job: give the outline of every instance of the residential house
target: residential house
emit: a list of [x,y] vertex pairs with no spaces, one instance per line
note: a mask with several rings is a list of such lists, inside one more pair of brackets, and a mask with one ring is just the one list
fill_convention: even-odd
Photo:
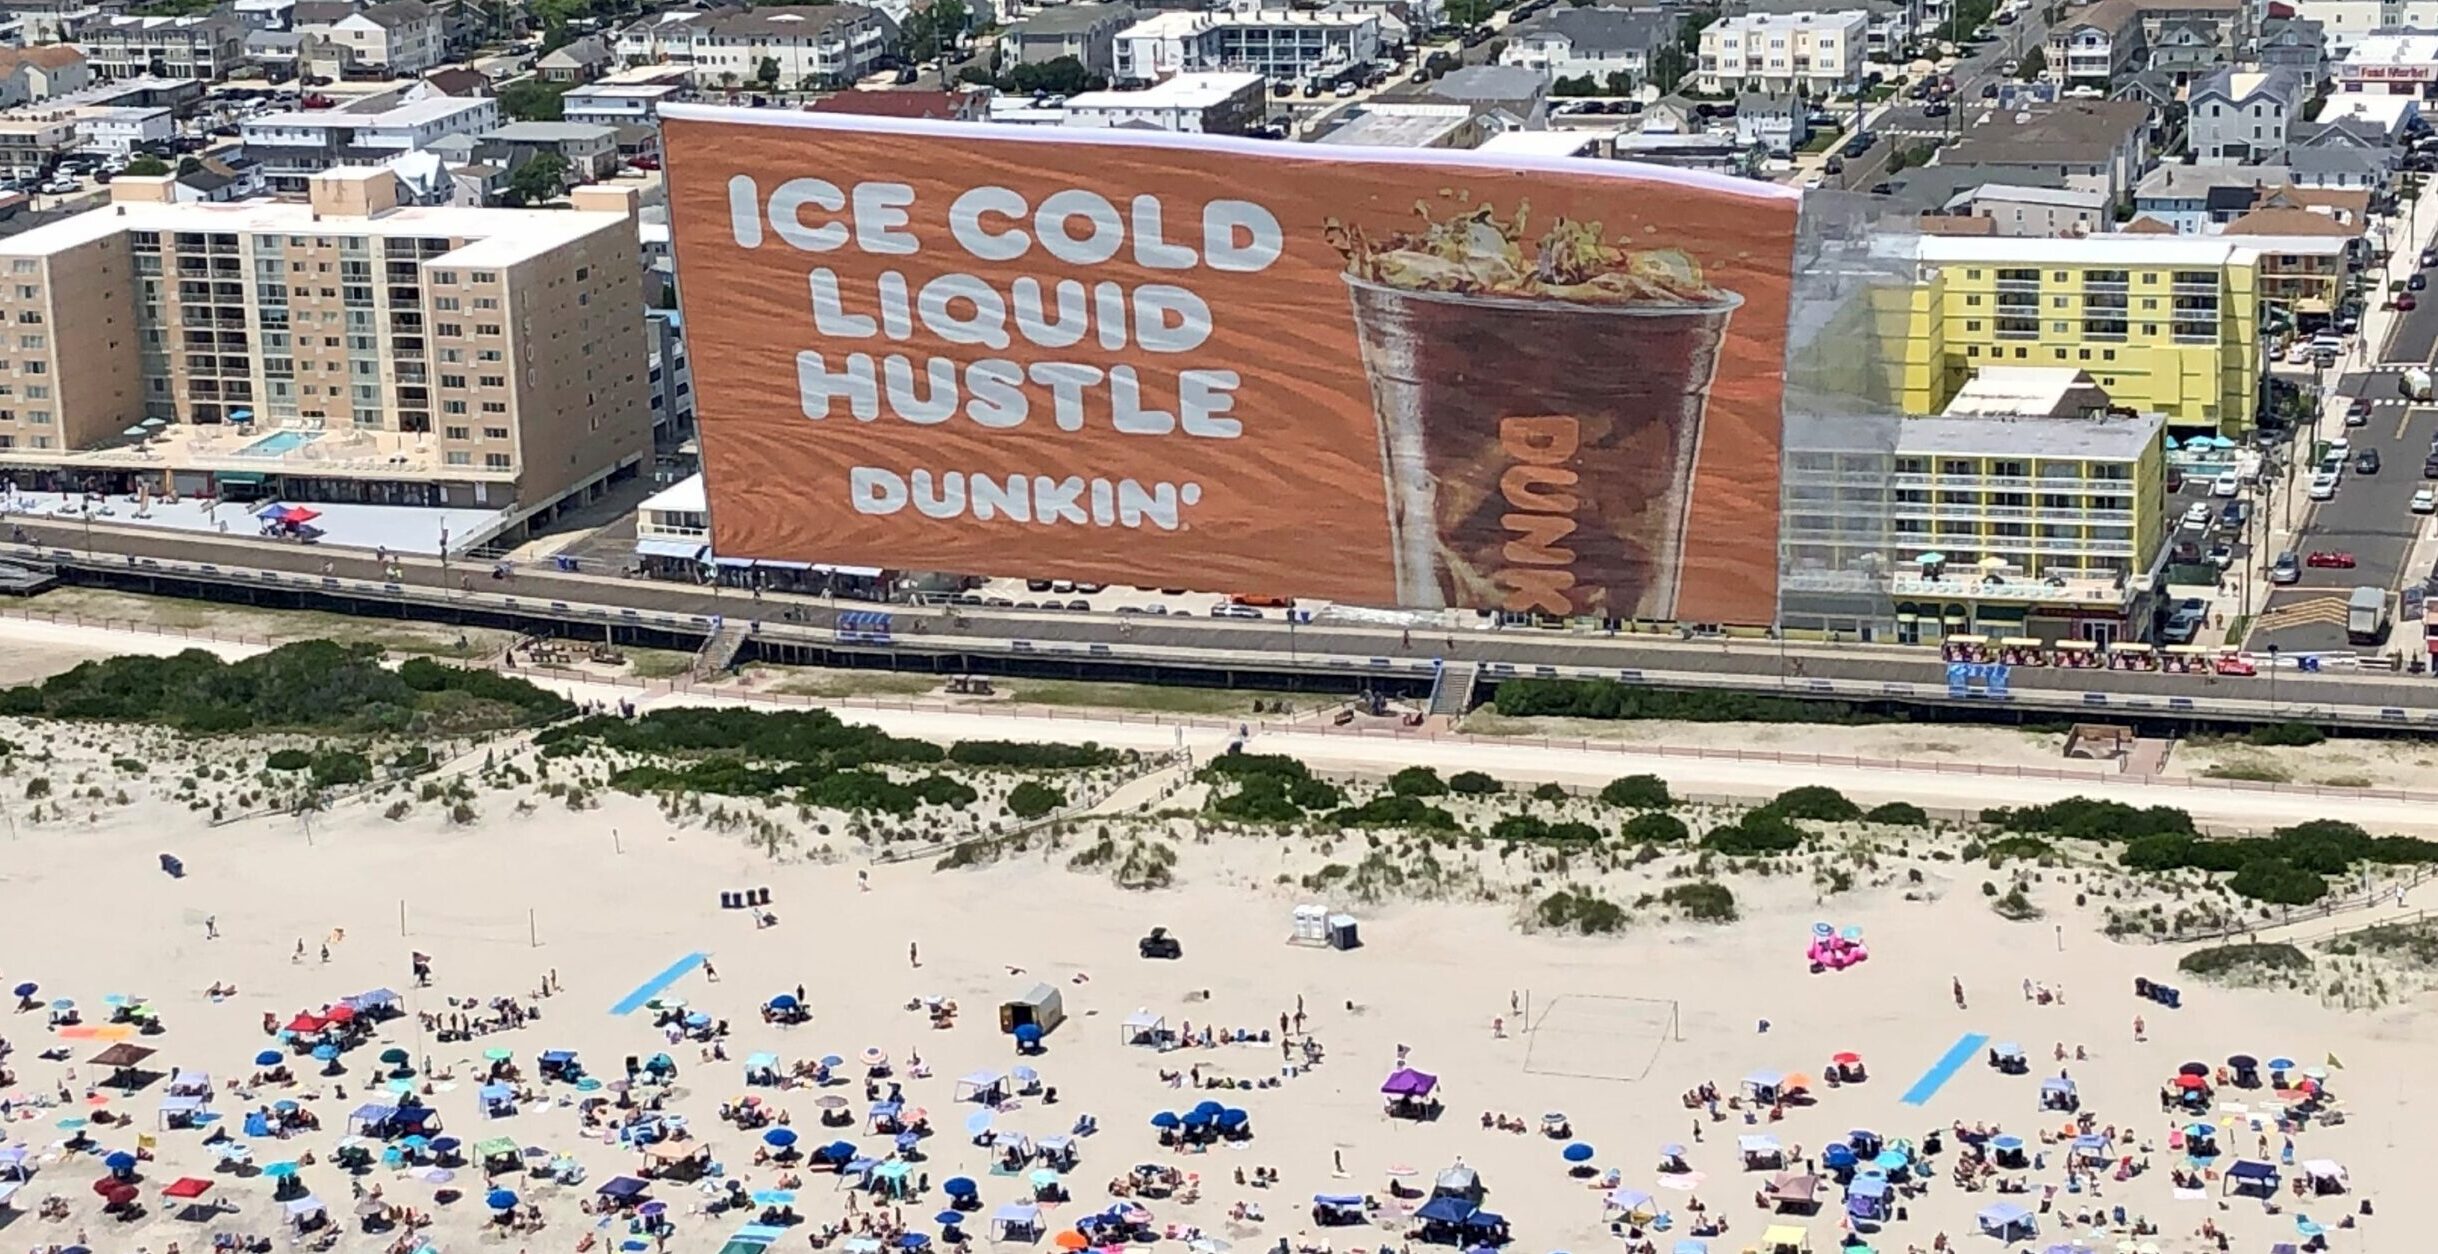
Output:
[[79,134],[76,118],[71,110],[46,111],[26,109],[0,112],[0,177],[27,178],[43,174],[56,159],[74,149]]
[[1739,97],[1734,122],[1737,141],[1748,149],[1758,148],[1775,157],[1788,157],[1810,140],[1809,105],[1802,97],[1786,94],[1747,93]]
[[1807,11],[1784,14],[1747,14],[1710,23],[1700,34],[1696,86],[1705,93],[1725,93],[1749,90],[1793,92],[1815,96],[1858,89],[1861,82],[1870,18],[1863,10]]
[[1639,85],[1647,78],[1654,53],[1675,43],[1679,18],[1672,10],[1629,10],[1561,5],[1506,30],[1506,45],[1498,58],[1502,64],[1540,70],[1553,81],[1587,79],[1606,95],[1614,85]]
[[2186,107],[2190,150],[2197,163],[2205,165],[2243,165],[2275,160],[2286,148],[2290,129],[2311,89],[2296,72],[2284,69],[2247,70],[2221,69],[2193,87]]
[[565,161],[565,182],[571,185],[606,178],[618,169],[619,159],[616,127],[560,121],[515,121],[476,136],[475,160],[513,170],[540,153],[554,153]]
[[2041,188],[1989,183],[1958,193],[1945,208],[1950,215],[1986,218],[1993,224],[1992,234],[2016,237],[2056,237],[2089,235],[2106,229],[2113,220],[2111,204],[2103,191],[2081,188]]
[[177,127],[172,111],[165,106],[89,105],[73,109],[78,129],[77,146],[79,151],[124,157],[132,155],[138,148],[167,143],[177,135]]
[[[1840,10],[1859,10],[1865,15],[1864,42],[1866,60],[1899,60],[1895,54],[1910,45],[1912,36],[1944,20],[1945,0],[1833,0],[1734,0],[1727,10],[1734,15],[1755,14],[1785,16],[1807,11],[1819,11],[1831,5]],[[1653,5],[1650,0],[1611,0],[1627,8],[1655,7],[1681,13],[1683,6],[1672,4]],[[1928,9],[1942,10],[1942,17],[1925,17]]]
[[683,100],[690,93],[686,87],[666,84],[620,84],[594,83],[568,90],[561,98],[562,120],[620,126],[635,125],[657,126],[659,105],[668,100]]
[[1001,40],[1002,51],[1012,49],[1015,64],[1043,64],[1066,56],[1076,59],[1088,72],[1105,78],[1115,76],[1115,42],[1117,34],[1139,19],[1136,10],[1130,4],[1076,2],[1043,7],[1008,30]]
[[480,71],[465,67],[447,66],[429,71],[423,76],[421,88],[410,90],[408,99],[416,98],[417,91],[430,95],[438,95],[462,98],[487,97],[495,94],[492,80]]
[[2242,56],[2250,45],[2253,33],[2251,0],[2103,0],[2050,27],[2046,49],[2047,75],[2052,81],[2107,90],[2120,76],[2152,68],[2164,69],[2180,86]]
[[2133,198],[2137,219],[2150,219],[2184,235],[2217,234],[2225,224],[2249,210],[2266,191],[2290,184],[2291,174],[2283,165],[2239,166],[2209,166],[2168,164],[2151,171],[2141,182]]
[[11,104],[44,102],[88,88],[93,80],[92,67],[85,53],[72,45],[55,44],[26,47],[0,47],[0,98]]
[[356,72],[376,76],[411,77],[442,64],[446,58],[443,19],[425,0],[385,0],[365,5],[353,0],[298,0],[294,14],[295,32],[303,36],[325,40],[346,52],[348,63]]
[[76,39],[85,51],[94,74],[105,81],[151,75],[213,82],[224,78],[245,62],[245,28],[230,10],[215,10],[186,16],[156,17],[108,14],[89,19],[78,28]]
[[808,108],[811,112],[947,121],[972,122],[989,120],[989,106],[993,93],[989,88],[966,88],[951,92],[931,90],[877,91],[857,91],[834,93],[812,103]]
[[2053,106],[1989,115],[1968,129],[1961,140],[1940,152],[1937,164],[1975,165],[2000,172],[2020,168],[2053,170],[2066,178],[2069,186],[2105,192],[2113,205],[2131,193],[2147,166],[2146,142],[2152,114],[2145,106],[2125,101],[2072,100]]
[[2263,23],[2256,45],[2258,62],[2265,68],[2282,68],[2294,70],[2307,83],[2318,84],[2326,76],[2328,51],[2325,44],[2325,32],[2321,23],[2303,18],[2272,17]]
[[2300,207],[2280,206],[2258,208],[2228,223],[2224,237],[2258,250],[2260,261],[2260,297],[2282,306],[2298,320],[2328,315],[2341,306],[2348,280],[2357,265],[2369,261],[2369,251],[2359,222],[2348,225],[2327,214]]
[[535,62],[535,73],[544,82],[563,84],[588,83],[616,67],[616,56],[609,40],[597,34],[583,36],[549,52]]
[[2382,32],[2438,30],[2438,0],[2286,0],[2279,6],[2291,10],[2298,19],[2315,22],[2323,28],[2327,57],[2341,59],[2362,41]]
[[1425,103],[1410,101],[1372,101],[1347,111],[1347,119],[1314,142],[1333,145],[1422,149],[1472,149],[1485,137],[1482,122],[1470,106],[1457,103]]
[[2395,162],[2389,151],[2374,151],[2346,145],[2297,145],[2288,152],[2287,161],[2293,184],[2299,187],[2366,190],[2383,193],[2391,182]]
[[1472,106],[1477,112],[1488,111],[1504,119],[1494,130],[1514,129],[1537,130],[1546,128],[1548,81],[1541,73],[1519,67],[1486,65],[1461,67],[1433,82],[1425,92],[1428,97]]
[[[874,9],[856,3],[810,6],[774,6],[709,14],[703,22],[684,24],[688,42],[684,54],[670,56],[691,66],[693,85],[699,88],[744,88],[763,81],[789,87],[844,85],[869,73],[895,42],[895,26]],[[664,32],[664,39],[675,39],[674,32]]]
[[276,112],[249,119],[241,124],[241,137],[248,155],[263,163],[264,177],[275,194],[294,195],[308,190],[311,175],[340,165],[378,163],[407,150],[436,148],[446,137],[478,135],[499,126],[499,106],[495,99],[437,96],[398,104],[387,94],[335,108]]
[[2323,134],[2323,128],[2340,127],[2367,149],[2402,144],[2422,114],[2418,96],[2363,92],[2341,91],[2325,96],[2316,118],[2309,124],[2298,124],[2297,130],[2307,130],[2314,140],[2324,141],[2332,137]]
[[1276,80],[1302,79],[1318,74],[1335,74],[1377,59],[1385,45],[1378,13],[1247,9],[1225,11],[1163,11],[1126,27],[1115,36],[1115,80],[1147,84],[1177,72],[1248,70]]

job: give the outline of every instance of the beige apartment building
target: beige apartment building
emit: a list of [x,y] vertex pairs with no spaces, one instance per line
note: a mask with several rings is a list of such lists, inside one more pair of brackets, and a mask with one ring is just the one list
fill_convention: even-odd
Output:
[[396,176],[386,169],[345,168],[312,176],[308,202],[169,203],[166,179],[121,177],[111,206],[0,240],[0,471],[25,486],[256,497],[508,510],[525,519],[585,500],[638,469],[650,453],[651,409],[637,228],[626,197],[604,188],[567,211],[399,206]]

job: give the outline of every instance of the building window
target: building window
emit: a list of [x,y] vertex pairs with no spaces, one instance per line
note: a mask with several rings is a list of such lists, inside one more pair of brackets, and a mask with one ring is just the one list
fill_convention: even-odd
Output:
[[487,469],[506,470],[510,468],[511,462],[510,455],[503,453],[486,453],[485,458],[485,465]]
[[[446,426],[443,433],[445,439],[460,441],[470,439],[470,428],[463,426]],[[458,402],[460,406],[462,409],[462,402]]]
[[508,428],[499,426],[485,426],[484,431],[484,438],[492,440],[505,440],[509,438]]
[[446,451],[444,455],[445,464],[452,466],[471,466],[471,453],[466,451]]

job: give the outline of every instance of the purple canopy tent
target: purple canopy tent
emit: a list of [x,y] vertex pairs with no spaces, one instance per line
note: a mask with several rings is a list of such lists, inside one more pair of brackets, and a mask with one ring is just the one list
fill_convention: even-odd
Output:
[[1435,1090],[1438,1080],[1436,1076],[1409,1068],[1400,1068],[1386,1078],[1381,1088],[1381,1093],[1388,1096],[1418,1099],[1427,1098]]

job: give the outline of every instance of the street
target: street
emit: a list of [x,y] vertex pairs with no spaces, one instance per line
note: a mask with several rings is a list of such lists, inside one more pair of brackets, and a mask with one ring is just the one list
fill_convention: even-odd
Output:
[[1985,86],[2001,79],[2000,65],[2044,44],[2048,28],[2042,10],[2026,11],[2017,22],[1999,29],[1997,39],[1960,57],[1953,71],[1957,89],[1950,99],[1952,113],[1938,119],[1923,116],[1920,103],[1899,98],[1885,103],[1866,115],[1866,127],[1874,138],[1870,148],[1858,157],[1844,160],[1840,186],[1864,191],[1885,179],[1899,139],[1916,142],[1957,131],[1971,113],[1989,105],[1980,95]]

